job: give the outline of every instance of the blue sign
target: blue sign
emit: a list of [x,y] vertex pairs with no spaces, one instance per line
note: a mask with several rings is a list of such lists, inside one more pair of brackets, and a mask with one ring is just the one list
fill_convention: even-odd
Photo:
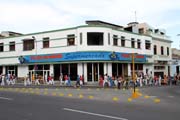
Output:
[[[132,55],[129,53],[110,52],[68,52],[70,53],[66,53],[50,54],[45,54],[35,55],[27,56],[23,56],[25,63],[45,62],[58,62],[75,61],[107,61],[131,61],[132,59]],[[146,62],[146,55],[141,55],[139,54],[135,56],[135,62]]]

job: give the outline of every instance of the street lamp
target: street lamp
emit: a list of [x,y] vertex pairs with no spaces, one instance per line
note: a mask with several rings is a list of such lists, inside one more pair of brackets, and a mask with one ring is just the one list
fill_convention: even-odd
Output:
[[132,78],[134,85],[134,90],[132,94],[132,98],[137,98],[138,96],[138,95],[135,89],[136,86],[135,81],[136,83],[135,74],[135,56],[138,54],[136,53],[132,53]]
[[[32,37],[35,42],[35,57],[37,57],[37,41],[35,37],[33,35]],[[34,67],[34,77],[36,81],[36,76],[37,78],[36,73],[37,66],[35,62]]]

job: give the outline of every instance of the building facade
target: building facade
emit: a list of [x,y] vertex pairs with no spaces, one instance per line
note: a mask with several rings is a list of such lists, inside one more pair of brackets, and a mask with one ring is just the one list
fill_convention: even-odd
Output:
[[172,56],[171,69],[171,76],[172,76],[180,74],[180,50],[173,48],[172,49]]
[[[1,34],[0,43],[0,73],[5,74],[14,74],[20,78],[25,76],[28,74],[31,76],[37,74],[45,78],[50,75],[54,76],[55,80],[58,80],[61,73],[64,75],[69,75],[72,80],[76,80],[77,75],[83,75],[85,82],[95,82],[99,80],[100,76],[104,76],[106,73],[110,76],[121,76],[126,77],[131,76],[132,70],[132,53],[135,53],[135,73],[142,72],[145,74],[150,74],[154,75],[156,69],[154,62],[156,59],[154,56],[153,46],[156,44],[165,46],[165,48],[171,49],[171,42],[168,40],[160,40],[148,34],[143,33],[139,33],[140,29],[137,23],[130,24],[126,27],[121,26],[101,21],[86,21],[87,25],[84,25],[71,28],[49,31],[27,34],[17,34],[4,37]],[[169,55],[165,55],[168,59],[162,59],[168,61],[170,58],[171,52],[169,52]],[[167,73],[166,67],[162,72]],[[156,43],[158,42],[162,42],[162,44]],[[161,58],[165,57],[160,55]],[[168,63],[164,66],[167,67]]]

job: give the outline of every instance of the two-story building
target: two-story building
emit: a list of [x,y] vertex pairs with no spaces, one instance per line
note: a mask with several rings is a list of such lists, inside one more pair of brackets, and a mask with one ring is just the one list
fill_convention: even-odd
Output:
[[[136,53],[134,61],[135,61],[135,72],[142,72],[145,74],[154,73],[155,68],[154,61],[154,48],[155,43],[158,47],[159,50],[159,45],[163,45],[163,50],[164,54],[158,56],[166,56],[169,58],[167,54],[172,54],[165,52],[167,48],[170,49],[171,42],[167,40],[157,39],[149,34],[139,33],[140,31],[139,24],[135,22],[130,24],[126,27],[121,26],[101,21],[86,21],[86,25],[83,25],[71,28],[48,31],[41,32],[28,34],[22,34],[10,32],[9,36],[1,35],[0,42],[0,73],[7,74],[14,74],[19,77],[25,77],[28,73],[31,77],[35,74],[41,75],[43,78],[47,78],[48,75],[53,75],[57,81],[61,72],[64,75],[69,75],[71,78],[71,80],[76,80],[77,75],[84,75],[85,82],[94,82],[98,81],[100,76],[102,76],[107,73],[110,76],[119,76],[119,75],[124,77],[131,76],[132,70],[132,53]],[[163,67],[163,72],[167,73],[166,69],[166,65],[164,69]],[[160,44],[156,42],[163,42],[163,44]],[[168,60],[164,58],[165,59],[159,61]],[[160,54],[158,50],[157,54]]]

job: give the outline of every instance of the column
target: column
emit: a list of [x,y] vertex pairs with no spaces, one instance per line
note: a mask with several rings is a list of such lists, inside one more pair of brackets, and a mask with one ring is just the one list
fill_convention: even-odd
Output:
[[104,63],[104,76],[107,72],[108,74],[107,64],[109,63]]
[[78,70],[77,74],[80,75],[84,74],[83,73],[83,67],[82,63],[78,63],[78,67],[77,65],[78,69],[77,67]]
[[50,75],[54,75],[54,69],[53,64],[50,64]]
[[84,82],[87,83],[87,63],[84,63],[84,74],[83,72],[84,78]]
[[[28,68],[29,67],[25,65],[22,65],[18,66],[17,70],[18,68],[18,77],[22,77],[27,76],[28,72],[29,74]],[[6,72],[4,71],[3,71],[4,73]]]
[[111,76],[112,76],[112,63],[108,63],[108,75]]
[[131,76],[131,63],[128,63],[128,76]]
[[3,74],[5,74],[5,66],[3,66]]

